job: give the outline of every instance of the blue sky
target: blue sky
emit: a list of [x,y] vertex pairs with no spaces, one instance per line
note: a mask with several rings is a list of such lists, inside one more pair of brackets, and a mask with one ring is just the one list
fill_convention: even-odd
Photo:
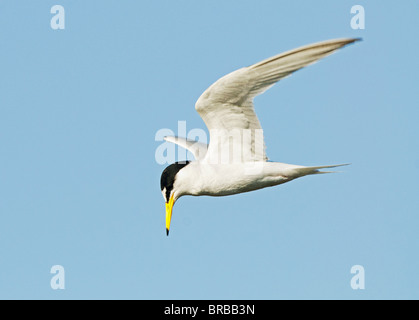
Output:
[[[392,299],[419,299],[419,200],[418,196],[419,146],[417,123],[419,116],[417,15],[419,2],[384,4],[380,1],[321,1],[321,5],[308,1],[58,1],[9,1],[0,1],[0,299]],[[195,101],[210,84],[227,73],[289,49],[314,42],[341,37],[361,37],[365,40],[291,76],[256,99],[257,112],[265,131],[268,156],[275,161],[305,165],[353,163],[339,174],[308,177],[274,188],[226,198],[184,197],[175,205],[170,238],[165,236],[165,208],[158,181],[164,167],[156,163],[154,155],[159,143],[154,140],[157,131],[166,127],[176,132],[178,121],[186,121],[188,129],[206,128],[194,109]],[[350,8],[357,4],[365,5],[366,30],[352,30]],[[65,30],[50,29],[50,8],[57,3],[65,8]],[[351,290],[351,266],[362,265],[365,269],[366,290]],[[65,269],[65,290],[51,290],[51,266],[62,265]]]

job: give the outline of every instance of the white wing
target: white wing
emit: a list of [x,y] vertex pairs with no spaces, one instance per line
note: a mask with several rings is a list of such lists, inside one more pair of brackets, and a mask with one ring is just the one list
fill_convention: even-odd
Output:
[[168,136],[164,138],[164,139],[169,142],[174,143],[186,149],[191,152],[197,161],[201,160],[206,157],[205,156],[207,152],[208,146],[207,144],[195,141],[185,139],[185,138],[176,137],[170,136]]
[[253,99],[258,95],[262,93],[281,79],[302,68],[309,65],[343,47],[361,39],[336,39],[313,44],[289,51],[270,58],[248,67],[242,68],[223,77],[210,86],[200,97],[196,103],[196,109],[206,124],[210,132],[210,143],[206,158],[210,157],[218,162],[220,156],[231,156],[233,148],[241,148],[240,161],[267,161],[262,129],[254,110]]

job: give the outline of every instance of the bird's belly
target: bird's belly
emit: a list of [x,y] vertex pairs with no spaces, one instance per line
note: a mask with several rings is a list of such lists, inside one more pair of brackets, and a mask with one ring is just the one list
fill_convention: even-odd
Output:
[[244,164],[240,165],[235,164],[233,165],[224,165],[212,166],[203,170],[203,184],[199,195],[218,196],[227,196],[256,190],[281,184],[290,180],[277,172],[272,172],[265,166],[259,168]]

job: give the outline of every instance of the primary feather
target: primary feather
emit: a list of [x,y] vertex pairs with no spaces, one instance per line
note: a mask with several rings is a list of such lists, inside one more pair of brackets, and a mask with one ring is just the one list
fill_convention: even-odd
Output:
[[253,99],[265,91],[281,79],[304,67],[309,65],[347,45],[360,39],[336,39],[309,45],[283,53],[262,61],[251,66],[239,69],[221,78],[209,87],[197,100],[195,108],[206,124],[210,132],[210,143],[207,155],[218,159],[218,154],[226,154],[231,152],[230,139],[232,130],[236,136],[244,133],[246,129],[260,134],[252,133],[249,140],[241,135],[242,161],[267,161],[266,150],[262,132],[262,128],[254,109]]

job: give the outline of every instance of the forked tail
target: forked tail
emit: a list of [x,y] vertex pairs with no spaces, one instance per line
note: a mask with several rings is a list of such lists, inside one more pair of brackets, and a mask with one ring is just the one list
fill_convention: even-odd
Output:
[[321,166],[305,167],[300,166],[298,167],[292,168],[293,173],[298,177],[309,175],[317,174],[334,173],[338,171],[319,171],[322,169],[336,168],[337,167],[346,166],[350,164],[340,164],[338,165]]

